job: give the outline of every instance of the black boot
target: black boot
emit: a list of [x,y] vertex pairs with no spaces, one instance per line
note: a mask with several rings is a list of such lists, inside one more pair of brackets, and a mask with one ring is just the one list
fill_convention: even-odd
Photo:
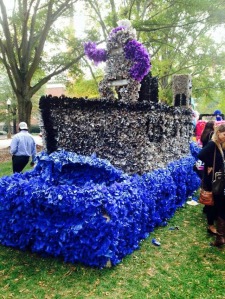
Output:
[[219,247],[225,244],[225,220],[221,219],[223,218],[218,217],[217,222],[217,234],[215,242],[212,243],[212,247],[213,246]]

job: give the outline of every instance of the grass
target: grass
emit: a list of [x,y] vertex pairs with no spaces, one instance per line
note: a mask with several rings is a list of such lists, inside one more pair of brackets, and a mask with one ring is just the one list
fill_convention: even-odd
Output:
[[[6,161],[8,162],[1,163],[0,168],[0,177],[8,175],[11,175],[13,173],[12,170],[12,161]],[[29,162],[25,168],[24,168],[23,172],[28,171],[26,170],[31,170],[32,168],[31,166],[30,168]]]
[[[179,299],[194,298],[198,299],[217,298],[224,299],[225,271],[224,265],[225,259],[225,249],[212,248],[209,244],[215,238],[207,234],[205,216],[202,212],[202,206],[186,206],[178,210],[173,218],[169,221],[168,226],[158,228],[145,240],[141,242],[140,249],[128,256],[116,267],[101,270],[85,267],[78,264],[68,264],[59,259],[51,257],[44,257],[34,254],[0,246],[0,298],[47,299],[69,299],[73,298],[80,299],[86,298],[93,299],[100,299],[104,298],[115,299],[130,298],[134,299],[149,298],[174,298]],[[155,246],[151,243],[152,237],[160,241],[161,246]],[[173,226],[177,226],[179,230],[168,230]]]

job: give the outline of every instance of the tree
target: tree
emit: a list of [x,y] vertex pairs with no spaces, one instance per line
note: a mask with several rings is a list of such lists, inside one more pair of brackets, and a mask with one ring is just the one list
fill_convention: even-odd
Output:
[[[217,44],[210,34],[213,35],[213,30],[225,23],[221,13],[225,8],[225,2],[220,0],[210,1],[212,0],[170,0],[166,1],[162,0],[124,0],[119,2],[112,0],[109,2],[98,0],[86,0],[87,9],[90,13],[90,18],[101,31],[97,40],[104,39],[106,35],[115,25],[116,20],[126,18],[131,20],[133,25],[137,31],[138,38],[148,49],[151,56],[152,68],[152,75],[158,77],[160,86],[160,98],[168,103],[172,103],[172,95],[171,80],[173,74],[182,74],[187,73],[192,75],[193,81],[193,96],[197,95],[202,102],[207,93],[213,99],[215,94],[224,90],[223,77],[223,70],[225,66],[225,61],[219,58],[225,51],[221,44]],[[217,89],[211,89],[212,83]],[[198,92],[201,87],[202,93]],[[216,69],[216,73],[212,71]]]
[[81,42],[76,39],[66,27],[68,28],[72,9],[77,0],[22,0],[24,1],[15,0],[14,5],[11,9],[7,8],[5,2],[7,1],[0,0],[0,62],[4,65],[13,91],[17,99],[18,113],[18,121],[26,121],[30,127],[30,120],[32,108],[32,96],[45,84],[53,77],[62,73],[71,67],[75,67],[83,55],[83,47]]
[[[0,68],[0,116],[0,122],[10,123],[9,122],[10,120],[13,121],[13,132],[15,132],[14,128],[16,127],[16,111],[17,109],[16,100],[6,73],[3,67],[1,65]],[[11,104],[8,110],[7,101],[7,100],[10,100]]]
[[[74,82],[69,82],[67,85],[67,93],[69,96],[76,97],[82,97],[97,98],[99,95],[98,87],[98,83],[103,79],[103,71],[99,69],[98,69],[95,74],[92,74],[93,79],[88,79],[83,74],[75,78],[75,85]],[[92,73],[93,71],[91,67],[90,68],[90,72]],[[88,63],[87,61],[87,65],[89,65]]]

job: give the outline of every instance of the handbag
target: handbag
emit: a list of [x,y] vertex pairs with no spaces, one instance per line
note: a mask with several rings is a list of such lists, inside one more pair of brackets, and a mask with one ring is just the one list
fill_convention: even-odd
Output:
[[[213,191],[208,191],[204,190],[203,183],[203,179],[202,181],[200,190],[199,203],[203,204],[207,206],[213,206],[214,204]],[[215,146],[214,153],[213,163],[212,178],[212,183],[213,185],[213,181],[215,170],[215,162],[216,152],[216,148]]]
[[214,195],[222,195],[224,194],[225,184],[225,176],[224,172],[216,172],[215,177],[215,178],[212,183],[212,191]]
[[212,191],[206,191],[202,188],[200,188],[200,190],[199,203],[210,206],[213,206],[214,204],[213,194]]
[[[212,187],[212,191],[214,195],[222,195],[224,194],[225,184],[225,177],[224,168],[223,166],[223,171],[219,172],[216,172],[214,176],[214,166],[213,167],[213,176]],[[215,153],[214,155],[214,164],[215,166]],[[222,154],[222,156],[224,162],[224,157]]]

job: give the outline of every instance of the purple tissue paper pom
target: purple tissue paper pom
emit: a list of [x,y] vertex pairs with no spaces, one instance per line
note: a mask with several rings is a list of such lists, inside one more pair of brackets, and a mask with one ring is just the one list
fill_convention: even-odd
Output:
[[107,59],[107,54],[106,50],[102,49],[97,49],[97,45],[93,42],[90,41],[84,44],[84,46],[85,56],[86,54],[89,59],[93,60],[96,65],[101,62],[105,62]]
[[138,81],[140,81],[145,77],[143,76],[147,75],[150,70],[151,66],[150,61],[150,57],[146,49],[142,44],[135,40],[131,40],[124,46],[125,56],[126,58],[131,60],[135,63],[134,64],[130,70],[130,74],[132,78]]

